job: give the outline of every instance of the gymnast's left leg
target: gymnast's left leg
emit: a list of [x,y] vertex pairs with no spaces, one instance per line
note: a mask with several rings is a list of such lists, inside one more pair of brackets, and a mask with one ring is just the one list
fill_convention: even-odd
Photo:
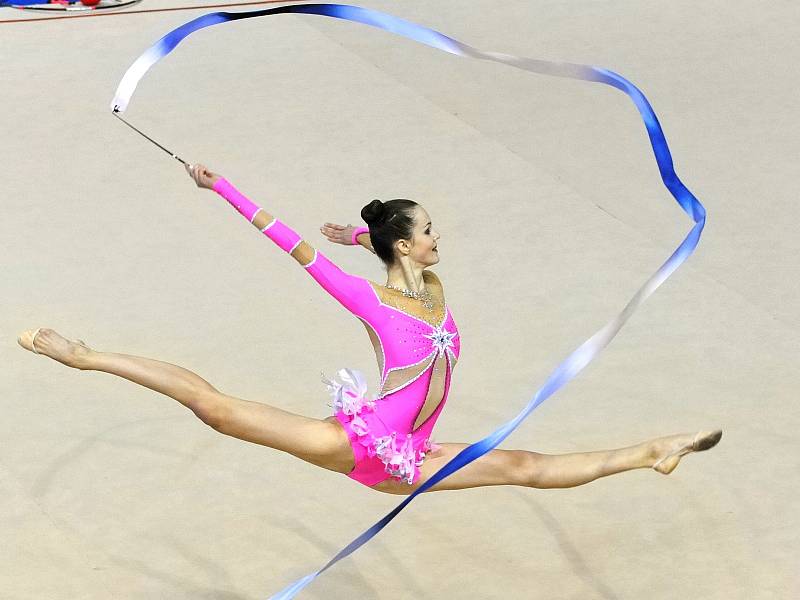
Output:
[[[521,450],[493,450],[474,461],[433,486],[429,491],[453,490],[496,485],[512,485],[544,489],[574,487],[588,483],[599,478],[639,468],[653,468],[664,474],[668,474],[676,467],[682,456],[691,452],[710,449],[718,442],[722,434],[721,430],[696,434],[681,434],[654,439],[629,447],[611,450],[553,455],[543,454]],[[376,484],[373,488],[383,492],[402,495],[410,494],[460,452],[467,444],[444,443],[438,451],[429,454],[420,468],[421,477],[412,485],[391,479]]]

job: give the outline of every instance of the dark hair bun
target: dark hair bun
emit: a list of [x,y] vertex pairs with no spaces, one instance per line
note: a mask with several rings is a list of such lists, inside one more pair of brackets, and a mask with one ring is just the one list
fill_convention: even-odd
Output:
[[378,226],[382,224],[385,219],[386,213],[385,205],[380,199],[376,199],[361,209],[361,217],[369,226]]
[[386,202],[376,199],[362,208],[360,213],[363,220],[368,224],[370,233],[370,240],[375,252],[387,268],[396,263],[395,251],[393,247],[396,241],[401,239],[408,240],[412,239],[414,234],[415,208],[419,205],[412,200],[404,199],[393,199]]

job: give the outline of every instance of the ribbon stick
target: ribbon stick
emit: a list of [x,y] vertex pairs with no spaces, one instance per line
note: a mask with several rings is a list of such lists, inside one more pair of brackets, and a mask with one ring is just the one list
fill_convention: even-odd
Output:
[[188,166],[186,162],[175,154],[141,131],[132,125],[130,123],[120,116],[118,111],[113,111],[112,114],[125,124],[168,154],[173,158],[180,162],[185,166]]
[[617,73],[598,67],[560,62],[553,62],[476,49],[433,30],[380,12],[353,6],[330,4],[305,4],[237,13],[210,13],[189,22],[167,34],[134,62],[121,81],[111,105],[119,113],[126,109],[138,83],[148,69],[176,47],[185,37],[202,28],[241,19],[287,13],[319,15],[356,22],[382,29],[449,53],[470,58],[493,61],[534,73],[609,85],[625,93],[635,103],[646,128],[663,183],[694,224],[686,237],[671,256],[642,286],[619,314],[569,355],[553,372],[523,410],[514,418],[481,440],[467,447],[425,482],[393,510],[351,542],[320,569],[293,583],[272,597],[272,600],[288,600],[313,581],[316,577],[363,545],[379,532],[416,497],[461,468],[495,448],[540,404],[572,379],[604,349],[641,304],[692,254],[698,243],[705,224],[705,208],[680,180],[674,170],[671,156],[663,131],[653,110],[643,93],[632,83]]

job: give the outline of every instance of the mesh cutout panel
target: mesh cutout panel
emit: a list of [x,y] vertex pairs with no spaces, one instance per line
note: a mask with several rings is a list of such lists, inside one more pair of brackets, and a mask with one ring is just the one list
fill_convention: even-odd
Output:
[[310,263],[314,258],[314,248],[304,241],[301,241],[299,245],[291,252],[291,256],[297,260],[300,264],[304,266]]
[[433,297],[433,310],[426,309],[421,300],[407,297],[400,292],[381,285],[373,285],[382,303],[420,319],[433,326],[437,326],[442,323],[445,313],[445,304],[442,287],[435,274],[423,270],[423,278],[427,289]]
[[417,378],[430,366],[434,359],[434,354],[424,359],[420,363],[408,367],[391,370],[388,374],[380,393],[381,397],[385,395],[406,386]]
[[360,319],[364,325],[368,333],[374,349],[378,363],[379,373],[382,377],[384,366],[384,361],[385,359],[380,341],[375,331],[367,322],[362,319]]
[[263,209],[259,209],[257,213],[253,217],[252,223],[257,229],[261,230],[274,220],[274,217],[269,213]]
[[413,430],[415,430],[427,420],[436,410],[443,399],[446,379],[447,361],[446,357],[442,354],[437,357],[435,361],[426,399],[413,425]]
[[458,359],[454,353],[451,349],[448,349],[447,352],[449,358],[451,371],[453,370],[456,365],[458,361]]

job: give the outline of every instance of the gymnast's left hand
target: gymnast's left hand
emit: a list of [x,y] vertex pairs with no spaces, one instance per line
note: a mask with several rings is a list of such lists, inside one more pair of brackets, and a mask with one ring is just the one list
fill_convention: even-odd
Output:
[[347,226],[331,223],[325,223],[323,227],[320,228],[320,230],[330,242],[346,245],[352,245],[352,232],[356,228],[349,224]]
[[221,177],[221,176],[209,170],[208,168],[201,164],[197,164],[193,165],[186,165],[186,171],[194,180],[199,188],[212,189],[214,185]]

